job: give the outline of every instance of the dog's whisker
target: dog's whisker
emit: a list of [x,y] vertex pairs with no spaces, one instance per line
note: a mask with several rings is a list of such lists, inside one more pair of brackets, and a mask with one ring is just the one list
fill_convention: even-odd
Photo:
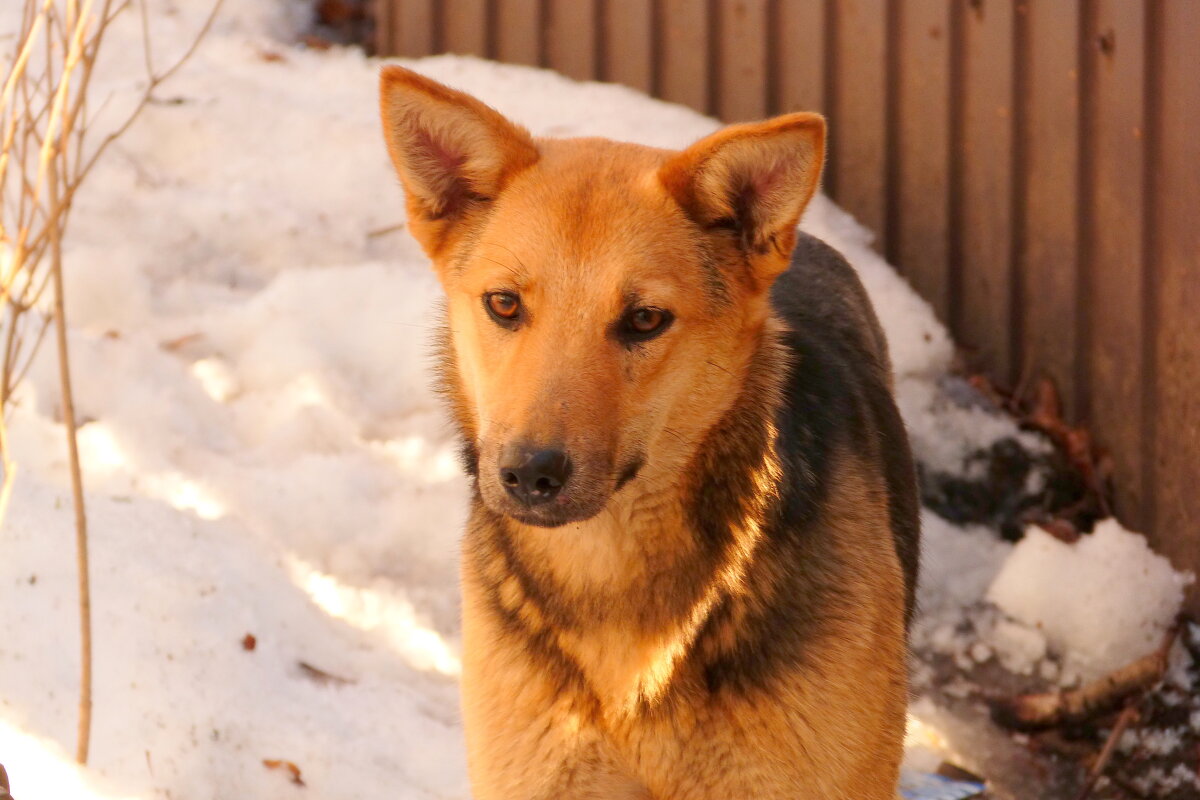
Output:
[[724,372],[732,377],[734,377],[731,371],[725,367],[716,363],[711,360],[706,360],[706,363],[711,366]]
[[488,242],[489,245],[497,247],[507,252],[514,257],[521,268],[528,271],[528,267],[524,264],[516,253],[507,247],[496,242]]
[[514,278],[514,279],[519,278],[520,274],[518,270],[500,261],[481,255],[477,254],[479,258],[497,265],[509,272]]
[[674,437],[682,444],[690,444],[689,440],[686,438],[679,432],[672,428],[665,427],[661,429],[665,433]]

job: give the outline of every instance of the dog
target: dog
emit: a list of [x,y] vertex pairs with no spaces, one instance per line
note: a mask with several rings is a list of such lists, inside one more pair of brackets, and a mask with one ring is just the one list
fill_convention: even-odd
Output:
[[916,478],[903,424],[893,401],[887,343],[853,268],[834,250],[796,227],[818,184],[824,156],[825,120],[804,112],[726,128],[678,152],[600,139],[537,139],[477,99],[395,65],[380,74],[385,141],[404,190],[410,231],[429,256],[445,290],[445,321],[438,350],[440,386],[459,432],[473,496],[461,557],[463,644],[462,700],[471,785],[478,800],[623,799],[654,800],[882,800],[895,798],[906,718],[908,622],[913,610],[919,531]]

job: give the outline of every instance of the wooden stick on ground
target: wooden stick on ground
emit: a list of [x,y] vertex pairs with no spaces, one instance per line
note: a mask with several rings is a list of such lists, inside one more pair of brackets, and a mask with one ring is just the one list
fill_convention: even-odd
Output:
[[1082,722],[1119,708],[1122,702],[1133,695],[1149,689],[1162,680],[1168,665],[1168,656],[1179,630],[1179,625],[1173,625],[1159,648],[1099,679],[1074,690],[1022,695],[1009,699],[994,701],[990,707],[993,720],[1004,727],[1022,731],[1034,731]]

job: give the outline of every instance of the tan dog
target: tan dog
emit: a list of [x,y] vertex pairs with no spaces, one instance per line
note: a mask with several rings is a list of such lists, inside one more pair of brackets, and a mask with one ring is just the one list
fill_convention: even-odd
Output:
[[914,473],[903,427],[891,397],[886,344],[860,283],[840,255],[795,228],[818,183],[826,135],[822,117],[800,113],[725,129],[678,153],[597,139],[537,140],[486,105],[410,71],[388,66],[381,77],[386,142],[406,192],[410,228],[433,262],[447,295],[445,336],[440,353],[442,385],[461,433],[475,495],[463,547],[464,708],[471,780],[479,800],[582,798],[878,800],[895,797],[906,706],[906,626],[915,584],[918,523]]

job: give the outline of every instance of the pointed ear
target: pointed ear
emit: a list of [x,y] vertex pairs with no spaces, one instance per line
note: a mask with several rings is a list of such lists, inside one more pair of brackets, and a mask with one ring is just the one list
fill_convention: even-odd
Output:
[[432,257],[443,247],[449,234],[496,196],[512,176],[536,162],[539,154],[528,132],[471,96],[452,89],[405,68],[392,65],[382,68],[380,89],[382,121],[388,150],[406,193],[411,231]]
[[824,157],[826,125],[823,116],[810,113],[793,113],[758,123],[733,125],[707,137],[674,156],[660,170],[659,179],[689,216],[704,229],[732,229],[763,279],[771,280],[784,270],[795,243],[797,222],[817,188]]

